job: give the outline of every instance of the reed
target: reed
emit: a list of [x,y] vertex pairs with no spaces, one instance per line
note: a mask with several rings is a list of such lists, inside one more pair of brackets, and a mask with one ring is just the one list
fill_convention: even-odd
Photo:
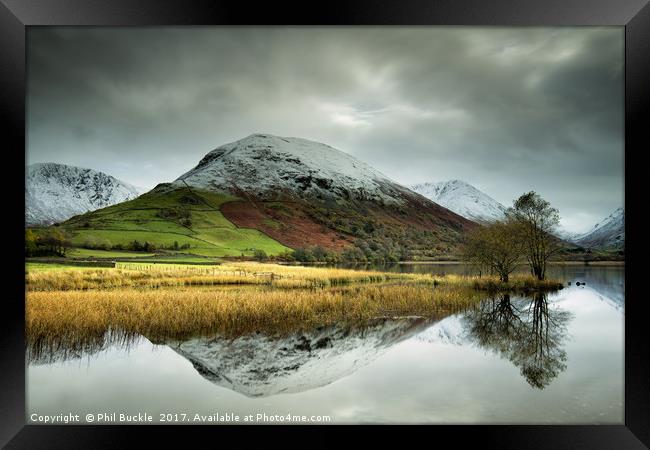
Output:
[[213,266],[153,265],[128,263],[115,268],[76,270],[40,270],[27,273],[26,316],[26,330],[29,344],[55,346],[64,341],[77,342],[100,341],[108,330],[118,330],[129,335],[139,334],[156,339],[175,338],[216,333],[235,335],[251,332],[282,333],[340,322],[359,323],[379,317],[416,316],[430,317],[441,312],[448,312],[467,307],[497,292],[559,289],[561,284],[554,281],[540,281],[528,276],[513,276],[509,283],[500,283],[497,278],[453,275],[440,276],[347,270],[334,268],[292,267],[271,264],[243,263]]
[[470,289],[447,286],[436,287],[413,284],[367,285],[329,288],[316,291],[301,289],[280,290],[264,287],[225,289],[202,287],[166,288],[157,290],[124,288],[110,290],[82,291],[28,292],[26,306],[26,331],[30,341],[103,335],[108,329],[120,329],[127,333],[136,333],[151,337],[179,337],[213,333],[239,334],[257,331],[272,332],[284,332],[341,322],[359,323],[377,317],[415,315],[428,316],[441,311],[450,311],[467,306],[479,300],[482,294]]
[[101,268],[81,270],[69,269],[28,271],[26,278],[27,290],[34,291],[108,289],[124,287],[142,287],[155,288],[176,286],[223,285],[233,284],[272,285],[282,288],[302,288],[325,287],[357,283],[370,283],[383,282],[391,280],[430,281],[431,276],[416,274],[406,274],[340,269],[334,268],[290,267],[272,264],[244,263],[227,265],[203,266],[125,263],[118,263],[117,268]]

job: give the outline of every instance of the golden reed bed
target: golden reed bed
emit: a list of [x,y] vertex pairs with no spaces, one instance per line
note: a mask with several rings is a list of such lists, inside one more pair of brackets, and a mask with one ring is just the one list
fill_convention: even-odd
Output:
[[528,276],[513,276],[509,284],[499,283],[495,277],[434,276],[421,274],[404,274],[324,268],[285,266],[269,264],[243,263],[210,267],[182,266],[127,265],[114,269],[94,269],[44,270],[29,272],[26,278],[26,330],[29,341],[42,343],[87,338],[100,338],[107,330],[114,329],[155,338],[180,337],[216,333],[235,335],[258,331],[282,333],[340,322],[359,323],[378,317],[415,316],[432,317],[443,312],[447,313],[467,307],[496,292],[537,289],[556,289],[562,286],[555,282],[539,282]]

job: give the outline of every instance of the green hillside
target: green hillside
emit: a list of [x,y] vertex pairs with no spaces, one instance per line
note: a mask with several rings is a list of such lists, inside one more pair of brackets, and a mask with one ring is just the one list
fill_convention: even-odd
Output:
[[66,231],[74,247],[111,250],[138,250],[148,253],[157,252],[191,254],[211,257],[253,255],[254,250],[264,250],[269,256],[291,250],[258,230],[238,227],[223,216],[219,209],[222,204],[237,199],[232,196],[187,188],[172,188],[166,183],[133,200],[76,216],[61,224],[60,228]]

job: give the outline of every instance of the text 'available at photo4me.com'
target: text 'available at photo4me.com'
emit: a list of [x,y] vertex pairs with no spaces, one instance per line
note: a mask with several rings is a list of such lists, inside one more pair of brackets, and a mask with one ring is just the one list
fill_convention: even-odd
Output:
[[181,413],[173,412],[152,414],[147,412],[128,413],[120,412],[97,412],[84,414],[70,413],[62,413],[53,415],[33,413],[29,415],[29,421],[34,424],[51,424],[55,425],[68,424],[137,424],[190,423],[199,424],[222,423],[226,424],[241,423],[271,424],[276,423],[332,423],[332,418],[327,415],[301,415],[288,412],[283,414],[273,414],[262,412],[247,414],[238,414],[231,412],[197,413]]

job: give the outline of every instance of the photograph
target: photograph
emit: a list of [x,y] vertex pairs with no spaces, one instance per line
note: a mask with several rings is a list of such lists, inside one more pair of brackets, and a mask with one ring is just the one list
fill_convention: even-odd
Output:
[[625,258],[625,34],[624,26],[76,26],[27,26],[25,37],[25,423],[29,425],[618,425],[625,426]]

